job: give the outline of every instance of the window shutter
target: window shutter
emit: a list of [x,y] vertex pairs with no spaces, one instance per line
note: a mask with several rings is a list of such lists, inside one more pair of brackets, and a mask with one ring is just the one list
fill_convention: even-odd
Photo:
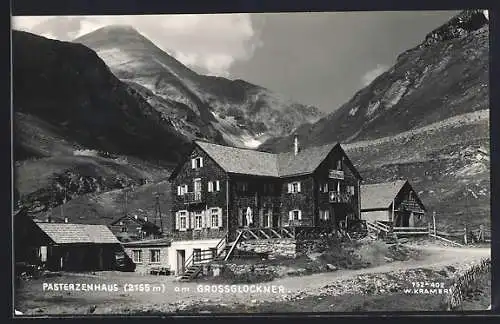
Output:
[[208,192],[212,192],[213,190],[213,183],[214,182],[210,181],[208,183]]
[[300,209],[298,212],[298,219],[301,220],[302,218],[302,213]]
[[216,189],[216,191],[220,191],[220,181],[218,180],[217,179],[215,183],[216,185],[215,191]]
[[192,161],[192,169],[195,169],[196,167],[196,160],[194,159],[190,160]]
[[259,225],[257,226],[261,227],[265,227],[267,225],[265,224],[264,223],[264,209],[262,208],[260,208],[259,213]]
[[222,208],[219,207],[218,210],[218,225],[219,227],[223,227],[222,220]]
[[297,186],[298,190],[297,188],[298,192],[301,192],[301,182],[296,183],[298,184]]
[[188,224],[187,228],[194,228],[194,212],[190,212],[188,216]]
[[293,211],[289,211],[289,221],[292,221],[293,219]]
[[186,185],[188,184],[184,185],[184,194],[188,192],[188,185]]
[[203,158],[200,157],[199,159],[200,161],[200,167],[203,167]]
[[288,193],[291,193],[292,191],[292,184],[290,183],[288,183]]
[[326,220],[330,219],[329,214],[329,210],[325,210],[325,220]]
[[207,220],[206,218],[209,213],[205,210],[206,211],[202,211],[202,216],[201,214],[202,220],[201,228],[202,226],[202,228],[206,228],[207,226]]
[[177,195],[179,195],[180,197],[181,193],[181,186],[177,186]]
[[175,229],[178,230],[179,230],[180,226],[180,216],[179,212],[176,212],[175,215],[176,219],[175,217]]
[[211,228],[213,227],[212,218],[212,208],[211,208],[207,210],[206,221],[206,226],[207,228]]

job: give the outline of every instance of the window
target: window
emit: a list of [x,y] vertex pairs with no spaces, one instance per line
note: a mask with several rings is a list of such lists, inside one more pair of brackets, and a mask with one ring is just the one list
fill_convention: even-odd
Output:
[[328,220],[330,219],[330,215],[329,210],[320,210],[320,220]]
[[266,213],[265,212],[264,226],[267,227],[272,227],[272,209],[268,209]]
[[253,223],[253,216],[252,209],[248,207],[246,208],[239,208],[238,211],[238,223],[239,227],[246,227],[251,226],[249,225]]
[[188,219],[188,212],[186,211],[178,211],[176,214],[176,229],[183,231],[184,231],[187,229]]
[[215,259],[217,256],[217,249],[215,248],[210,248],[211,253],[212,257],[212,259]]
[[354,196],[355,194],[355,187],[353,186],[348,186],[348,192],[349,194]]
[[150,262],[153,263],[160,263],[160,249],[154,249],[150,250]]
[[201,261],[201,249],[193,249],[193,261]]
[[336,169],[338,170],[342,170],[342,163],[343,157],[341,160],[340,158],[337,162]]
[[297,193],[301,192],[301,183],[299,182],[293,182],[288,184],[288,192],[291,193]]
[[336,182],[335,180],[333,191],[337,191],[335,192],[340,193],[341,189],[341,185],[339,180],[337,180]]
[[211,221],[211,227],[216,228],[221,226],[220,222],[219,221],[220,216],[219,209],[220,208],[211,208],[211,215],[210,213]]
[[201,192],[202,188],[202,183],[200,178],[196,178],[196,180],[195,178],[193,182],[194,184],[194,192]]
[[197,157],[192,159],[192,169],[197,169],[203,167],[203,161],[202,157]]
[[179,196],[186,194],[188,191],[188,186],[186,185],[182,185],[177,187],[177,192]]
[[121,227],[121,232],[127,232],[127,228],[128,227],[125,226]]
[[295,209],[297,210],[291,210],[289,213],[289,219],[290,221],[294,221],[301,220],[301,210]]
[[326,192],[324,193],[328,192],[328,183],[324,182],[326,183],[322,183],[320,186],[320,192]]
[[142,263],[142,250],[134,250],[132,251],[133,261],[135,263]]
[[219,180],[215,180],[217,181],[209,181],[208,184],[208,192],[220,191],[220,184]]
[[203,226],[203,214],[200,212],[196,212],[195,215],[195,221],[194,228],[197,229],[201,229]]

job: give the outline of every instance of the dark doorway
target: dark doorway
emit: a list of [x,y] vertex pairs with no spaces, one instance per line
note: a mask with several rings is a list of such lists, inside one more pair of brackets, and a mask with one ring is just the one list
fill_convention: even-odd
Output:
[[404,212],[402,216],[402,226],[405,227],[409,227],[409,224],[410,212]]
[[185,250],[177,250],[177,275],[181,275],[184,273],[185,269]]

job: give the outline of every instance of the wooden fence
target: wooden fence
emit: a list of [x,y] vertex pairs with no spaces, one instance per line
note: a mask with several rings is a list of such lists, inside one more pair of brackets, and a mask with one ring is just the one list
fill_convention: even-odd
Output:
[[455,278],[453,283],[450,288],[450,292],[446,298],[446,302],[447,310],[453,310],[460,306],[463,301],[469,292],[474,290],[477,286],[478,282],[481,278],[481,276],[491,272],[491,259],[487,258],[482,260],[479,264],[474,265],[463,273],[459,275]]
[[482,224],[476,228],[470,226],[466,226],[461,230],[450,231],[446,232],[437,230],[430,230],[430,234],[436,235],[456,242],[465,245],[475,244],[480,243],[487,243],[491,242],[491,230],[486,228]]

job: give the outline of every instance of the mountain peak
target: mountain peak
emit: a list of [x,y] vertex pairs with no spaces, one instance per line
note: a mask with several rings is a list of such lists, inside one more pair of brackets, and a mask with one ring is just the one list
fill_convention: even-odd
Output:
[[464,10],[444,24],[427,35],[425,40],[424,45],[429,45],[439,41],[444,41],[456,38],[459,38],[469,33],[477,30],[488,24],[488,18],[484,10]]
[[144,39],[145,37],[136,29],[133,26],[125,24],[112,24],[114,25],[109,25],[102,27],[84,35],[79,37],[74,40],[76,42],[82,42],[86,40],[99,38],[104,38],[108,39],[116,38],[120,39],[125,38],[135,38]]
[[108,32],[133,32],[138,33],[138,32],[132,25],[126,24],[111,24],[113,25],[108,25],[100,28],[95,31]]

